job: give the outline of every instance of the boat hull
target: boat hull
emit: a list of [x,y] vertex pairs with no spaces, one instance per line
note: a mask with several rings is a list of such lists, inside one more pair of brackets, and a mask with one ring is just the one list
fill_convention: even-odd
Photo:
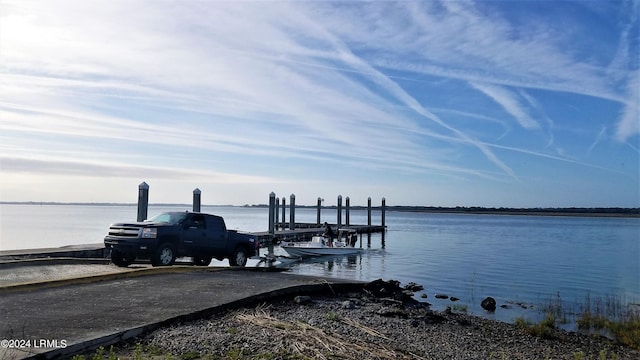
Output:
[[313,257],[324,256],[349,255],[356,254],[360,253],[363,249],[359,248],[343,247],[316,247],[294,246],[288,246],[286,245],[281,247],[290,255],[294,257]]

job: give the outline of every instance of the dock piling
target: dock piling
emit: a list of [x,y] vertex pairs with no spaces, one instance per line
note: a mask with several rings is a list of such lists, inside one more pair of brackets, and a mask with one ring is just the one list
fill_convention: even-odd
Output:
[[381,225],[384,229],[385,225],[385,221],[386,205],[386,200],[383,196],[382,200],[381,213]]
[[274,217],[277,217],[277,199],[274,192],[271,192],[269,196],[269,225],[268,229],[270,237],[268,244],[268,255],[273,257],[274,253],[273,242],[275,235],[275,228],[277,221]]
[[277,216],[276,203],[277,199],[274,192],[269,193],[269,219],[268,228],[269,234],[273,236],[275,233],[275,223],[278,221],[273,218]]
[[296,195],[292,194],[290,196],[290,219],[289,228],[290,230],[294,230],[295,228],[295,196]]
[[381,245],[383,249],[386,247],[385,237],[386,231],[385,221],[386,207],[386,200],[383,196],[382,200],[381,211],[381,225],[382,229],[381,238]]
[[342,196],[340,195],[338,195],[337,202],[337,224],[338,230],[341,226],[342,222]]
[[321,223],[321,213],[322,199],[323,198],[319,197],[317,199],[317,219],[316,223],[318,226],[319,227]]
[[371,214],[372,202],[371,197],[368,197],[367,214],[367,225],[370,226],[371,226],[371,223],[372,219]]
[[286,218],[286,199],[283,195],[282,200],[282,222],[281,229],[285,230]]
[[201,212],[201,190],[198,188],[197,188],[193,190],[193,206],[192,208],[193,212]]
[[275,228],[277,229],[279,225],[279,198],[277,197],[275,197],[275,206],[274,213],[275,217],[274,224]]
[[146,182],[142,182],[139,186],[138,198],[137,219],[138,222],[141,222],[147,219],[148,209],[149,186]]
[[350,224],[350,198],[347,196],[345,200],[345,220],[346,226],[349,226]]

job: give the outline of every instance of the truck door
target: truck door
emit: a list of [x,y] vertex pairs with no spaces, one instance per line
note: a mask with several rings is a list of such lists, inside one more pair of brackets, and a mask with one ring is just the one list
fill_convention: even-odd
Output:
[[191,252],[196,251],[203,246],[203,244],[206,240],[207,233],[207,229],[204,215],[198,214],[193,214],[185,219],[184,226],[182,236],[182,241],[186,251]]
[[211,250],[216,253],[219,254],[223,254],[226,246],[227,238],[227,232],[226,227],[224,221],[221,217],[215,216],[207,216],[208,228],[208,234],[206,246],[208,250]]

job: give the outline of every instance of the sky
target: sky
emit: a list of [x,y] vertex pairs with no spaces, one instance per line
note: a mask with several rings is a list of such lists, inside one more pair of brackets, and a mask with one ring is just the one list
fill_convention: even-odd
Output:
[[254,1],[80,0],[20,1],[0,0],[0,201],[119,202],[136,203],[139,183],[148,183],[150,203],[190,203],[193,189],[200,188],[204,205],[267,203],[271,192],[288,200],[295,193],[297,204],[313,205],[320,196],[326,205],[336,204],[338,195],[349,197],[352,205],[365,205],[369,196],[376,205],[385,197],[387,205],[514,207],[640,207],[640,1]]

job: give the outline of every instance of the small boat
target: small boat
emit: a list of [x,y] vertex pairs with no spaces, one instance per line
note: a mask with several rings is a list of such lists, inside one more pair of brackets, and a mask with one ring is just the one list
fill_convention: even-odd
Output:
[[305,242],[284,242],[279,245],[291,256],[294,257],[312,257],[330,255],[350,255],[359,253],[363,251],[363,249],[352,246],[348,242],[349,237],[347,237],[347,241],[330,241],[330,239],[321,235],[317,235],[312,237],[311,241]]

